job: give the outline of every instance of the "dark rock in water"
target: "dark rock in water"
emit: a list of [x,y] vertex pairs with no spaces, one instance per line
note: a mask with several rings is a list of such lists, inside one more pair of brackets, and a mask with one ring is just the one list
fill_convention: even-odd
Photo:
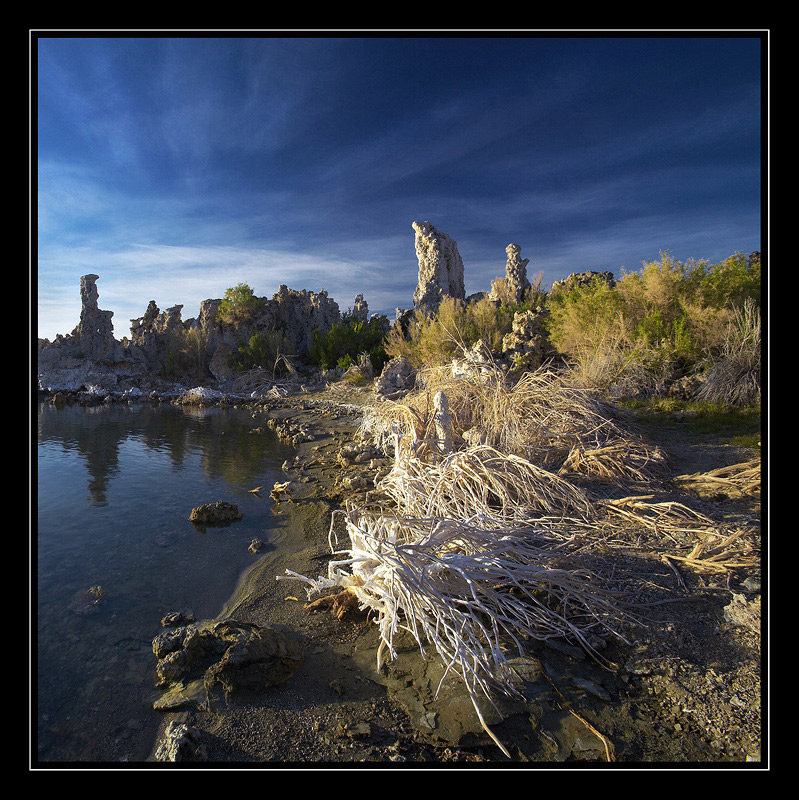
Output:
[[158,686],[167,691],[153,706],[158,710],[171,710],[182,706],[202,704],[210,691],[219,685],[227,698],[238,692],[251,690],[259,692],[290,679],[305,657],[302,649],[289,630],[279,626],[263,626],[235,620],[206,620],[186,626],[165,630],[153,639],[153,652],[159,660],[156,669]]
[[185,613],[181,611],[176,611],[172,612],[168,612],[162,619],[161,622],[162,627],[167,627],[184,626],[194,622],[195,618],[189,613]]
[[87,590],[80,590],[73,596],[68,606],[69,610],[79,615],[84,616],[96,612],[105,594],[100,586],[94,586]]
[[218,502],[202,505],[194,508],[191,513],[189,518],[193,523],[212,524],[230,522],[240,520],[243,515],[236,505],[223,501],[216,501]]

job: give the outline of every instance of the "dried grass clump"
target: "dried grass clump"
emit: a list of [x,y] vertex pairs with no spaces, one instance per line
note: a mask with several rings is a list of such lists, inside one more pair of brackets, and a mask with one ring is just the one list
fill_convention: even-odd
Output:
[[[710,519],[677,502],[655,503],[653,494],[637,494],[619,499],[593,500],[573,479],[589,477],[627,487],[654,480],[663,465],[663,454],[625,430],[589,392],[575,387],[563,376],[541,368],[513,383],[490,362],[481,361],[469,369],[438,368],[422,371],[421,388],[398,403],[388,401],[365,409],[362,431],[387,453],[393,448],[394,466],[374,489],[380,504],[334,512],[329,537],[333,558],[327,576],[313,579],[289,572],[287,577],[308,583],[308,594],[335,588],[353,594],[360,608],[374,613],[379,630],[378,670],[385,654],[396,658],[395,638],[401,630],[411,633],[423,654],[432,647],[445,664],[445,678],[452,670],[461,676],[482,725],[506,755],[510,754],[485,724],[478,700],[497,691],[518,696],[516,678],[506,661],[509,648],[524,654],[527,640],[566,639],[576,643],[602,663],[591,642],[596,634],[614,634],[626,615],[616,595],[600,585],[597,576],[574,562],[576,547],[623,522],[663,535],[684,550],[683,562],[692,568],[723,569],[740,562],[730,559],[730,549],[743,539],[724,537]],[[350,542],[341,547],[336,536],[336,521],[342,518]],[[675,534],[694,533],[700,540],[690,552]],[[322,604],[346,609],[341,593]]]
[[445,676],[453,669],[463,680],[482,725],[504,752],[508,752],[485,724],[478,700],[480,694],[491,700],[492,690],[519,697],[506,654],[508,647],[525,653],[525,639],[568,638],[601,660],[589,641],[593,632],[615,633],[613,625],[624,617],[611,593],[598,587],[594,576],[586,569],[570,568],[553,535],[543,526],[498,530],[454,519],[409,517],[353,508],[343,513],[350,541],[348,547],[339,549],[331,523],[331,550],[344,558],[329,563],[328,577],[314,580],[289,572],[288,577],[309,583],[308,596],[327,588],[343,588],[355,594],[361,607],[375,612],[381,639],[377,657],[379,670],[385,653],[396,659],[395,638],[401,629],[412,634],[423,654],[431,645],[446,665]]
[[761,403],[761,312],[752,299],[748,299],[741,308],[736,308],[719,358],[706,373],[704,382],[697,395],[697,399],[725,404],[731,406],[743,406]]
[[716,523],[706,516],[676,501],[650,502],[654,495],[643,495],[621,498],[600,500],[597,505],[605,510],[610,517],[617,516],[662,534],[673,534],[687,533],[691,534],[712,532],[716,527]]
[[761,459],[757,458],[749,461],[720,468],[706,472],[682,475],[675,478],[674,482],[689,490],[700,492],[723,492],[731,496],[757,496],[761,490]]
[[526,373],[514,383],[499,369],[481,364],[481,368],[453,375],[452,366],[422,370],[417,379],[421,388],[398,403],[386,403],[370,408],[363,418],[363,430],[385,451],[396,434],[406,438],[417,457],[424,459],[435,437],[435,418],[433,398],[441,391],[447,396],[456,448],[481,444],[489,446],[501,453],[520,457],[553,472],[571,476],[578,475],[620,483],[648,481],[661,472],[666,460],[662,451],[648,444],[613,419],[609,409],[588,391],[571,384],[567,376],[544,368]]
[[427,462],[410,453],[402,454],[401,443],[396,444],[401,453],[390,472],[377,486],[379,492],[391,498],[399,514],[414,517],[470,520],[478,518],[491,525],[521,524],[545,515],[560,515],[571,512],[583,518],[591,516],[591,503],[585,494],[571,482],[519,456],[503,453],[488,445],[479,445],[454,452],[433,463]]
[[750,531],[739,529],[729,533],[718,531],[710,532],[696,543],[689,553],[685,555],[671,553],[670,558],[674,559],[700,574],[709,575],[729,574],[733,570],[740,568],[751,568],[757,565],[759,561],[758,549],[749,538]]

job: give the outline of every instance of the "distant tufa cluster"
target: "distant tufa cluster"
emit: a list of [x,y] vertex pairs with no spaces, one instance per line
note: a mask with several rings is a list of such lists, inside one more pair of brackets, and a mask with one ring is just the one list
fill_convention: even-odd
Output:
[[[70,335],[39,341],[39,369],[40,389],[52,391],[96,384],[136,385],[161,370],[178,335],[194,334],[210,376],[219,381],[232,377],[231,356],[237,351],[243,336],[261,332],[280,332],[284,337],[283,344],[291,348],[286,357],[307,352],[314,330],[325,332],[344,318],[338,305],[325,291],[292,290],[283,284],[272,298],[258,298],[245,326],[220,314],[221,299],[203,300],[197,318],[182,321],[182,304],[161,311],[152,299],[142,317],[131,320],[130,337],[119,341],[113,335],[112,312],[98,309],[97,275],[88,274],[81,277],[81,321]],[[414,313],[435,314],[446,297],[466,302],[487,297],[491,302],[519,305],[530,286],[526,272],[529,259],[522,258],[519,244],[508,244],[505,277],[493,280],[490,292],[465,297],[464,265],[455,240],[426,221],[412,223],[418,266],[418,281],[411,310],[397,309],[397,324],[402,330]],[[514,319],[512,332],[505,337],[503,352],[516,363],[533,369],[551,355],[541,323],[545,312],[538,308]],[[349,317],[366,322],[370,311],[362,293],[357,295]],[[585,273],[586,280],[597,274],[612,282],[611,273]],[[571,285],[581,277],[571,276],[562,284]]]
[[[493,280],[490,293],[479,293],[465,297],[464,266],[455,240],[426,221],[412,223],[415,234],[415,248],[418,261],[418,282],[414,295],[414,309],[397,309],[395,325],[405,334],[414,313],[435,314],[446,296],[469,303],[486,297],[498,306],[502,303],[519,306],[531,285],[527,277],[528,258],[521,258],[521,246],[511,242],[506,248],[506,262],[505,277]],[[508,364],[517,369],[534,369],[555,355],[542,324],[546,313],[542,308],[515,313],[511,332],[504,337],[500,357]]]
[[[293,290],[282,284],[273,298],[260,298],[245,326],[225,320],[220,313],[221,299],[202,300],[198,317],[183,321],[181,304],[162,311],[152,299],[143,316],[131,320],[130,338],[115,339],[112,322],[113,312],[98,309],[97,275],[89,274],[82,277],[80,284],[81,307],[80,322],[70,335],[58,335],[53,341],[39,340],[38,365],[40,390],[49,391],[76,391],[83,386],[100,385],[110,388],[141,384],[157,377],[178,335],[195,334],[210,373],[217,381],[231,377],[230,355],[236,351],[242,339],[261,331],[278,331],[285,334],[284,341],[291,344],[292,351],[284,353],[288,357],[307,351],[314,330],[326,331],[343,318],[339,306],[325,291]],[[352,314],[357,319],[367,319],[369,311],[363,294],[356,296]]]

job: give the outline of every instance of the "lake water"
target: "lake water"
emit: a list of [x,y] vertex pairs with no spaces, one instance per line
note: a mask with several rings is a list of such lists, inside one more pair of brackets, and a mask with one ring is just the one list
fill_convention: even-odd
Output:
[[[34,684],[36,721],[34,758],[40,762],[141,762],[149,756],[161,717],[153,710],[155,665],[151,644],[165,613],[187,611],[199,620],[218,616],[242,574],[258,557],[247,550],[254,537],[269,545],[272,522],[268,489],[282,477],[281,465],[292,453],[271,433],[251,433],[267,419],[243,408],[205,408],[165,405],[57,406],[38,404],[38,477],[33,488],[37,499],[32,557],[37,587],[37,619]],[[228,526],[199,529],[188,520],[192,507],[221,500],[237,504],[244,518]],[[260,497],[249,491],[260,485],[268,487]],[[95,596],[86,593],[93,587],[101,587]]]

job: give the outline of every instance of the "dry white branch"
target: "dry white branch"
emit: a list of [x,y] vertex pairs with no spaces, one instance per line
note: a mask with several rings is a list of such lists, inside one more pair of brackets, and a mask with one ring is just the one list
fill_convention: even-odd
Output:
[[339,550],[333,518],[330,534],[331,551],[342,557],[330,563],[327,577],[312,579],[292,573],[287,576],[309,583],[308,595],[329,588],[346,588],[357,596],[360,607],[374,612],[380,635],[377,669],[381,669],[384,653],[396,659],[395,638],[401,629],[411,633],[423,654],[432,646],[446,666],[445,675],[454,669],[464,682],[481,723],[491,735],[479,707],[478,696],[491,700],[492,690],[518,697],[518,691],[506,655],[508,648],[524,654],[528,637],[542,642],[554,638],[570,638],[601,662],[601,658],[592,646],[590,634],[614,632],[613,624],[625,616],[612,594],[599,586],[595,575],[569,564],[561,548],[561,537],[544,526],[530,527],[488,528],[454,519],[405,517],[361,509],[335,513],[343,516],[350,543]]

